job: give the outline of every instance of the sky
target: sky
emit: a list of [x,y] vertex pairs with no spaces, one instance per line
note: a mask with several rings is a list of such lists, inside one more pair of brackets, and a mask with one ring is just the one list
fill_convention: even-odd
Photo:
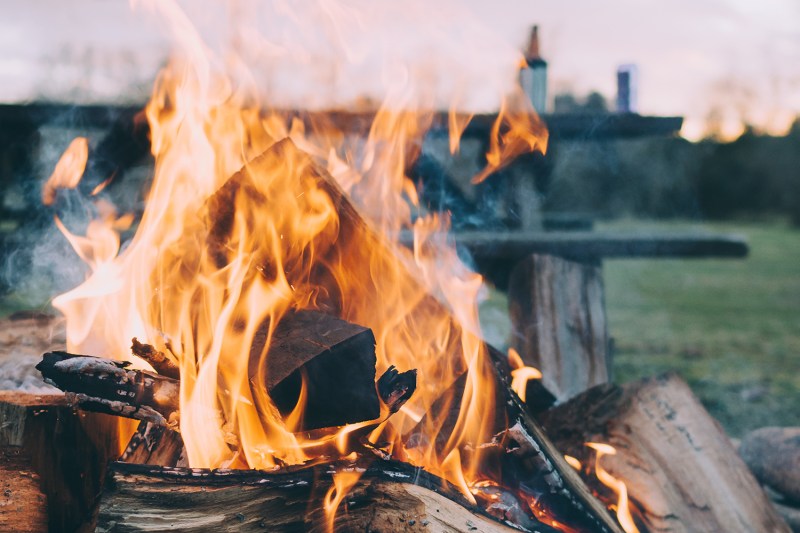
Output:
[[[768,132],[781,133],[800,112],[800,0],[627,0],[548,2],[541,0],[436,0],[273,0],[269,2],[239,0],[234,3],[182,2],[209,47],[224,56],[223,48],[234,46],[255,72],[253,79],[276,104],[319,106],[351,101],[363,93],[379,99],[388,92],[402,106],[413,92],[415,104],[424,101],[442,107],[454,99],[460,107],[491,111],[515,78],[517,57],[532,24],[540,25],[541,51],[549,66],[549,95],[569,90],[580,96],[596,89],[613,101],[617,65],[634,62],[639,68],[639,112],[649,114],[685,116],[684,136],[699,138],[713,125],[734,136],[745,122]],[[163,17],[147,8],[148,0],[134,10],[123,0],[36,0],[0,0],[0,101],[60,100],[64,101],[142,101],[176,41]]]

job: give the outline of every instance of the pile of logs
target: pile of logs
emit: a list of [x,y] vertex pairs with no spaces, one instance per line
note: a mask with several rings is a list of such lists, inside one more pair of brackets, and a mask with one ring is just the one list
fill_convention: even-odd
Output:
[[[566,371],[545,383],[529,382],[524,405],[510,387],[512,370],[504,354],[487,346],[489,371],[496,383],[494,430],[490,442],[472,443],[486,452],[485,482],[475,487],[470,500],[457,488],[419,468],[394,460],[366,437],[373,425],[351,435],[346,451],[322,450],[314,464],[280,468],[277,472],[189,469],[179,431],[179,374],[173,354],[134,340],[131,353],[149,362],[156,372],[131,369],[128,364],[101,357],[48,350],[37,366],[45,380],[68,393],[62,396],[0,395],[0,470],[16,475],[1,495],[0,528],[22,531],[55,530],[148,531],[328,530],[331,525],[323,510],[327,495],[339,476],[360,475],[341,503],[333,527],[338,531],[538,531],[622,532],[614,513],[617,495],[598,479],[590,441],[613,445],[618,453],[603,458],[604,470],[627,483],[636,527],[641,531],[789,531],[722,431],[679,378],[668,376],[620,386],[608,385],[608,361],[596,361],[607,344],[605,325],[592,319],[593,309],[576,309],[573,330],[554,319],[549,323],[533,308],[522,305],[515,310],[515,321],[533,320],[560,333],[555,341],[540,337],[516,344],[525,360],[544,348]],[[296,404],[303,379],[308,387],[307,413],[297,431],[318,432],[353,422],[379,423],[391,416],[415,393],[416,371],[390,368],[376,380],[375,338],[369,328],[341,318],[342,305],[333,292],[318,311],[292,310],[277,325],[265,359],[261,357],[269,324],[264,324],[250,352],[249,385],[285,415]],[[304,166],[319,189],[330,196],[340,216],[339,240],[329,253],[359,256],[362,246],[388,246],[358,214],[330,176],[309,159]],[[250,173],[276,167],[275,160],[303,157],[289,141],[281,141],[238,173],[210,204],[233,205],[237,194],[246,194]],[[454,401],[433,404],[431,411],[450,409],[440,436],[446,437],[455,419],[467,376],[443,387]],[[574,272],[592,282],[592,269],[534,259],[526,268],[542,280],[542,272]],[[122,452],[114,447],[118,417],[138,419],[139,427]],[[537,297],[543,291],[519,269],[512,284]],[[546,298],[556,315],[575,301]],[[224,244],[226,228],[224,216],[210,234]],[[402,437],[408,449],[420,437],[414,429]],[[576,369],[582,380],[570,384],[569,374]],[[368,279],[368,273],[354,272],[354,279]],[[568,338],[579,331],[584,343]],[[427,305],[442,306],[432,296]],[[363,260],[363,269],[375,268]]]

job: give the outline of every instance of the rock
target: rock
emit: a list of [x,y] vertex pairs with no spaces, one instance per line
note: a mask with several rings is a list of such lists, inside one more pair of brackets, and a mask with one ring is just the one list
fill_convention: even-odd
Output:
[[756,430],[748,434],[742,439],[739,449],[739,454],[760,482],[770,487],[788,499],[800,503],[800,427],[783,428],[779,427],[768,427]]

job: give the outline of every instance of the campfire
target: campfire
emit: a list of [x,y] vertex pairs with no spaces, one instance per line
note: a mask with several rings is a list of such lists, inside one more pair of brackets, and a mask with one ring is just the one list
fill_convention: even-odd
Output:
[[[555,399],[539,380],[542,374],[513,351],[505,354],[484,343],[477,314],[484,281],[460,260],[448,235],[448,216],[426,210],[408,173],[437,114],[422,102],[394,95],[373,111],[347,114],[293,111],[270,106],[236,61],[215,57],[175,5],[160,6],[184,48],[159,75],[145,112],[156,170],[140,217],[98,202],[97,217],[80,236],[56,218],[56,224],[92,271],[84,283],[52,301],[66,319],[66,350],[46,352],[37,367],[47,381],[66,392],[69,405],[118,417],[118,455],[108,470],[96,520],[98,531],[277,529],[281,530],[627,532],[647,530],[648,510],[638,509],[626,481],[609,473],[601,459],[617,452],[608,442],[591,442],[602,430],[553,446],[541,422],[564,442],[582,415],[571,413],[560,423],[551,407]],[[523,99],[512,93],[502,102],[488,142],[487,166],[474,176],[475,183],[488,180],[520,154],[546,149],[547,130]],[[62,188],[76,188],[89,156],[85,138],[69,146],[46,188],[43,201],[52,203]],[[452,151],[471,116],[453,106],[447,117]],[[411,247],[400,237],[413,234]]]

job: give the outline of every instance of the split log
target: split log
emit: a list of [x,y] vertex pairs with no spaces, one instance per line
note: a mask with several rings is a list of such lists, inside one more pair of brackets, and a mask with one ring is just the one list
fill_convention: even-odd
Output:
[[76,413],[63,395],[37,395],[16,391],[1,391],[0,396],[0,446],[20,448],[29,457],[32,469],[38,474],[41,490],[47,500],[47,522],[49,531],[82,531],[91,524],[107,461],[117,456],[119,450],[117,440],[118,419],[91,413]]
[[563,401],[593,386],[610,382],[610,366],[602,273],[599,264],[579,263],[549,255],[532,255],[515,266],[509,285],[509,308],[514,330],[512,345],[519,353],[526,364],[540,370],[546,387],[555,394],[559,401]]
[[38,533],[48,530],[47,502],[46,497],[40,489],[38,476],[33,469],[31,460],[25,450],[18,447],[0,446],[0,531],[24,533]]
[[591,473],[594,455],[584,442],[600,442],[616,447],[616,455],[603,456],[602,465],[610,474],[626,483],[629,495],[638,512],[633,516],[646,531],[671,532],[704,532],[708,531],[743,532],[788,532],[788,528],[772,507],[762,489],[739,457],[724,432],[705,410],[686,384],[677,376],[670,375],[636,382],[621,387],[610,385],[598,386],[545,413],[541,419],[551,439],[561,451],[582,461],[582,477],[594,491],[614,501],[615,497]]
[[[322,533],[329,530],[322,500],[331,486],[333,472],[356,475],[354,467],[345,465],[335,469],[330,465],[273,473],[254,471],[175,469],[115,463],[110,466],[109,479],[101,499],[98,523],[98,531],[182,531],[186,532],[225,531],[305,531]],[[387,461],[378,461],[364,471],[337,510],[333,527],[336,532],[364,531],[391,533],[396,531],[509,533],[517,531],[487,515],[463,499],[456,489],[442,480],[409,465]],[[556,533],[552,528],[541,526],[535,530],[544,533]]]

